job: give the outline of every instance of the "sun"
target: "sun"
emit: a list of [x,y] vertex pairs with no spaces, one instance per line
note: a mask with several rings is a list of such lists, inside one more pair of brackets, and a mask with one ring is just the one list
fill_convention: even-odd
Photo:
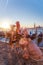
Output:
[[10,28],[10,24],[7,22],[3,22],[1,26],[1,27],[5,29],[9,29]]

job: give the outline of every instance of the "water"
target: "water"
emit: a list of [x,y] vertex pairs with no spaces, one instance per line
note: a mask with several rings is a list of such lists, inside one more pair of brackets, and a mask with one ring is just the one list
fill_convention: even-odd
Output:
[[0,36],[0,41],[3,42],[9,43],[9,39],[8,39],[1,37]]

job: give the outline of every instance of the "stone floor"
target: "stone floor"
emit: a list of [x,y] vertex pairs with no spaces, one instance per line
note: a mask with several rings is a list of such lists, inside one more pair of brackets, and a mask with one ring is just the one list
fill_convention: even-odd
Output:
[[[36,65],[38,63],[34,62],[31,62],[28,60],[29,61],[25,60],[19,56],[15,53],[15,49],[10,47],[9,44],[1,42],[0,43],[0,65]],[[39,64],[42,65],[43,65],[43,64]]]

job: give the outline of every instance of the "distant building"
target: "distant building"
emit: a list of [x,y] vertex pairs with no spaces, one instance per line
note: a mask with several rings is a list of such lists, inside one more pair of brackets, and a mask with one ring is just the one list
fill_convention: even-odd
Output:
[[31,30],[32,34],[36,33],[37,31],[37,34],[40,34],[41,31],[43,34],[43,27],[38,27],[40,26],[33,28],[27,28],[29,35]]

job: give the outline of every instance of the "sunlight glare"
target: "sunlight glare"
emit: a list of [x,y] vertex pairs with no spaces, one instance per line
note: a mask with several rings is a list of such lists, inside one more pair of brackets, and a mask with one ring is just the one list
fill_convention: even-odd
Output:
[[9,29],[10,28],[10,24],[7,22],[3,22],[1,27],[5,29]]

